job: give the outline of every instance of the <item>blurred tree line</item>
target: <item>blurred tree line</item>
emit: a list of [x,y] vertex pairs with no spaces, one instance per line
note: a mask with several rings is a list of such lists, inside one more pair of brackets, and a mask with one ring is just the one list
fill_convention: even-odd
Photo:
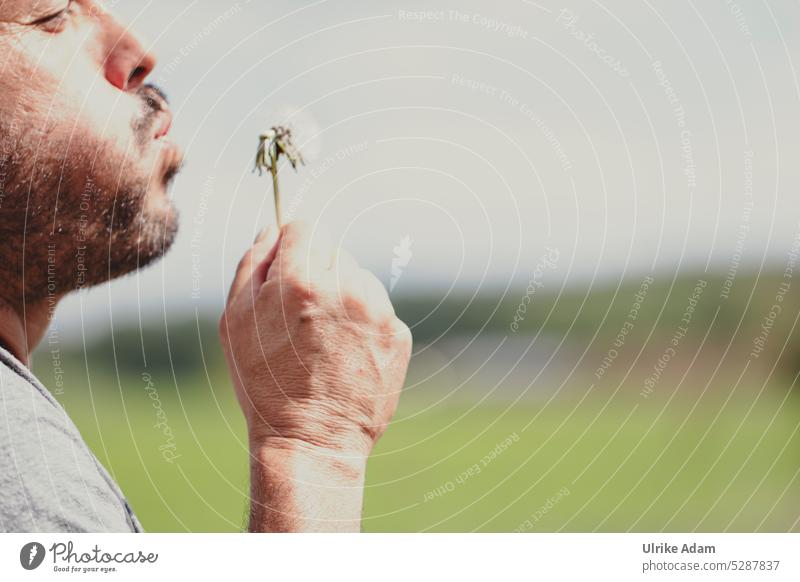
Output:
[[[791,382],[800,369],[800,345],[797,322],[800,315],[800,285],[794,286],[779,271],[765,274],[739,274],[734,280],[718,275],[683,273],[675,278],[664,273],[627,279],[614,285],[589,284],[560,291],[546,287],[482,292],[475,295],[464,294],[403,296],[395,299],[397,314],[411,326],[417,347],[449,337],[488,334],[549,337],[591,355],[586,362],[599,363],[614,348],[619,362],[629,361],[644,353],[643,362],[651,362],[682,328],[680,353],[734,366],[749,362]],[[217,319],[149,321],[143,326],[120,326],[83,346],[64,346],[62,359],[111,376],[140,375],[144,372],[175,378],[218,374],[225,364],[217,336]],[[700,281],[704,284],[698,297],[696,290]]]

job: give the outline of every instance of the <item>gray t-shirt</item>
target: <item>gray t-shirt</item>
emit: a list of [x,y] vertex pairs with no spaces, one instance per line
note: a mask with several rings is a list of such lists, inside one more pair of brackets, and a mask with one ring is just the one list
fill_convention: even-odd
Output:
[[22,363],[0,347],[0,532],[36,532],[51,533],[74,532],[141,532],[142,528],[118,486],[92,453],[64,409]]

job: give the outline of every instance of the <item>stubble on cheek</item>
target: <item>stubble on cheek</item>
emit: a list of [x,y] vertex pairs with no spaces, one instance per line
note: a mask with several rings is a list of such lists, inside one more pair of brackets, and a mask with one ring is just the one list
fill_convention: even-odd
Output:
[[156,149],[148,152],[152,159],[143,159],[137,144],[104,139],[74,125],[67,132],[59,125],[45,132],[26,129],[19,132],[19,140],[7,165],[5,198],[0,205],[0,233],[8,244],[6,251],[0,252],[12,277],[25,273],[24,294],[28,301],[42,300],[52,287],[66,294],[75,288],[92,286],[141,268],[163,255],[173,242],[177,231],[177,218],[170,205],[150,208],[148,192],[155,185],[161,191]]
[[0,209],[0,276],[11,294],[32,301],[45,298],[53,286],[60,292],[95,285],[145,266],[164,254],[173,242],[177,231],[177,216],[166,195],[159,149],[151,139],[155,114],[143,99],[110,97],[107,90],[90,91],[63,78],[63,83],[42,73],[46,66],[31,70],[19,48],[9,47],[6,39],[0,38],[1,61],[9,64],[9,74],[0,79]]

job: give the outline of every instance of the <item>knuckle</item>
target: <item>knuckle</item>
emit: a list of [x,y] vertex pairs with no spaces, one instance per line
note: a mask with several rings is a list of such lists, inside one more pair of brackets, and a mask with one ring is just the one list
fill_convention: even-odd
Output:
[[409,328],[401,321],[395,317],[390,317],[383,320],[379,327],[379,338],[380,344],[385,351],[390,352],[400,352],[404,354],[410,353],[412,345],[412,336]]
[[407,324],[398,318],[394,317],[394,335],[399,345],[406,349],[410,350],[413,345],[413,335]]
[[321,284],[306,276],[302,276],[298,273],[291,273],[282,281],[282,291],[286,300],[291,303],[315,304],[322,303],[324,292]]
[[341,294],[341,301],[346,312],[351,319],[358,321],[369,321],[370,317],[370,310],[367,302],[364,298],[362,294],[354,291],[349,291]]

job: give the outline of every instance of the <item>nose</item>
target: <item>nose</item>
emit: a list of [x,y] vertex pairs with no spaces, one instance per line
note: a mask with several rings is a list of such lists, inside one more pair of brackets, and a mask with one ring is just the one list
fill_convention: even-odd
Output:
[[125,26],[115,19],[111,14],[105,13],[103,17],[102,29],[103,59],[104,74],[109,83],[123,91],[135,91],[141,87],[156,65],[156,58],[154,54],[144,48],[141,41]]

